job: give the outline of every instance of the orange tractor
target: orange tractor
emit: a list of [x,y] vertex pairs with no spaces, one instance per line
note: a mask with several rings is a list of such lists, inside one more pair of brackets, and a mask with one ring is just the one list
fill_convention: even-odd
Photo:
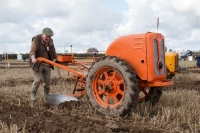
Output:
[[164,37],[161,33],[157,33],[148,32],[143,34],[135,34],[121,37],[113,41],[108,48],[104,57],[102,57],[92,63],[91,66],[86,66],[84,62],[78,62],[73,55],[59,55],[57,59],[57,63],[43,58],[37,58],[37,61],[46,63],[65,70],[68,71],[68,77],[74,79],[75,83],[72,94],[67,94],[79,98],[80,98],[86,93],[92,106],[99,112],[103,114],[112,115],[122,115],[127,112],[133,107],[139,103],[144,101],[149,103],[154,104],[158,102],[162,94],[162,88],[165,86],[169,86],[173,84],[173,80],[167,80],[166,77],[167,73],[165,61],[165,52],[164,48],[165,46]]

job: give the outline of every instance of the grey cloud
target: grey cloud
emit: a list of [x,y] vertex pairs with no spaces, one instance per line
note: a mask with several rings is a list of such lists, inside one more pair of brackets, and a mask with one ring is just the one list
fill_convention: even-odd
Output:
[[[88,48],[92,46],[96,46],[101,48],[101,44],[108,40],[113,39],[113,34],[112,32],[115,24],[122,22],[122,16],[116,13],[114,13],[108,10],[103,3],[103,0],[75,0],[71,1],[65,0],[56,1],[36,0],[35,1],[29,0],[24,1],[24,0],[12,0],[8,1],[4,1],[0,6],[1,7],[0,12],[1,17],[0,20],[0,38],[4,38],[0,42],[9,45],[9,50],[12,51],[15,47],[15,51],[20,50],[25,51],[29,51],[30,42],[32,37],[37,34],[41,33],[43,27],[48,27],[52,28],[55,33],[53,37],[55,45],[59,48],[59,47],[63,47],[63,42],[67,45],[74,45],[74,49],[80,50]],[[16,46],[21,46],[20,48]]]
[[[35,35],[41,33],[43,27],[48,27],[52,28],[55,34],[53,37],[55,45],[60,52],[64,47],[69,48],[69,45],[73,45],[73,51],[81,51],[90,47],[96,47],[101,50],[105,50],[115,37],[115,25],[118,25],[119,36],[150,31],[156,32],[156,21],[158,16],[160,19],[160,23],[158,32],[160,32],[165,36],[166,40],[171,40],[165,43],[171,47],[181,47],[186,49],[194,43],[194,46],[198,46],[200,39],[198,38],[199,32],[195,31],[200,28],[200,9],[198,4],[194,4],[199,0],[193,0],[189,1],[183,0],[179,6],[180,1],[174,0],[140,0],[142,1],[134,0],[126,0],[129,7],[123,14],[113,12],[106,8],[102,0],[61,0],[57,1],[35,0],[36,1],[28,0],[10,0],[8,1],[2,0],[0,7],[0,43],[9,45],[9,50],[21,51],[20,50],[29,52],[31,38]],[[126,21],[122,21],[125,15]],[[186,1],[187,5],[183,5]]]
[[[181,2],[177,0],[144,0],[140,1],[132,0],[126,0],[128,3],[130,8],[129,9],[126,13],[125,15],[127,16],[128,20],[126,24],[121,26],[121,30],[124,30],[123,34],[131,33],[138,33],[150,31],[156,32],[156,25],[157,17],[161,18],[160,19],[159,29],[158,31],[160,32],[165,36],[166,40],[171,40],[165,43],[167,44],[167,45],[172,47],[172,46],[177,48],[180,47],[186,49],[200,49],[200,46],[198,46],[200,39],[196,37],[196,38],[192,37],[197,35],[198,33],[194,32],[195,30],[200,28],[200,17],[199,13],[200,9],[197,3],[198,3],[197,0],[186,1],[186,0],[181,1]],[[190,47],[193,46],[194,43],[195,47]],[[131,31],[129,27],[133,28],[131,29]]]

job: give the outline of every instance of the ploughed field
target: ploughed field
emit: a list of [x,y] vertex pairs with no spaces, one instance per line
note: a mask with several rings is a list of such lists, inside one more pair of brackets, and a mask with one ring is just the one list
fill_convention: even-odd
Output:
[[[38,132],[44,132],[57,133],[61,132],[65,133],[70,132],[84,133],[95,132],[121,132],[119,133],[128,132],[142,132],[146,133],[155,132],[160,133],[167,132],[200,132],[200,92],[200,74],[197,69],[193,69],[190,71],[186,71],[177,75],[173,79],[175,84],[169,87],[165,87],[159,102],[153,107],[144,103],[140,104],[134,109],[133,108],[130,114],[122,117],[120,116],[108,116],[98,113],[91,105],[87,99],[86,93],[78,102],[72,101],[63,103],[58,106],[51,106],[45,103],[42,85],[37,92],[37,99],[34,103],[30,98],[31,87],[33,80],[32,71],[27,62],[19,61],[9,61],[11,67],[7,69],[7,62],[1,61],[0,62],[0,132],[10,132],[15,133],[28,132],[33,133]],[[56,68],[52,73],[52,80],[51,93],[62,94],[72,93],[72,90],[75,82],[67,78],[67,72]],[[194,67],[196,62],[180,61],[179,65],[183,67]]]

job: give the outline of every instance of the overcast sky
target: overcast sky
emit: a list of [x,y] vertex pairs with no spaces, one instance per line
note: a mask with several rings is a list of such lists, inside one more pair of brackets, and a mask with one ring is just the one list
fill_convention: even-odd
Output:
[[53,38],[56,49],[56,51],[63,53],[64,49],[70,51],[70,45],[73,45],[73,52],[81,52],[89,48],[94,47],[101,51],[105,51],[108,46],[116,38],[116,28],[118,32],[118,37],[133,34],[151,32],[157,32],[156,25],[157,17],[160,20],[158,32],[162,33],[165,37],[166,46],[170,49],[179,50],[177,49],[186,50],[193,50],[200,51],[200,0],[50,0],[0,0],[0,52],[4,52],[4,51],[16,53],[29,53],[32,37],[41,33],[44,27],[49,27],[53,30],[54,34]]

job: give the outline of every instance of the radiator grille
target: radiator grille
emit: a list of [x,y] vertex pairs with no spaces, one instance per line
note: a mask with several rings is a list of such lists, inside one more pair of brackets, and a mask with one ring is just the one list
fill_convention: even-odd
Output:
[[161,61],[163,64],[163,66],[161,70],[161,74],[164,75],[165,73],[165,66],[164,68],[165,64],[165,55],[164,44],[164,40],[161,40],[160,45]]
[[[166,71],[165,62],[165,55],[164,44],[164,40],[162,39],[154,39],[154,64],[155,76],[165,75]],[[159,64],[163,64],[162,68],[159,68]]]
[[159,58],[158,53],[158,44],[156,39],[154,39],[154,65],[155,75],[158,76],[159,75],[158,64],[158,56]]

